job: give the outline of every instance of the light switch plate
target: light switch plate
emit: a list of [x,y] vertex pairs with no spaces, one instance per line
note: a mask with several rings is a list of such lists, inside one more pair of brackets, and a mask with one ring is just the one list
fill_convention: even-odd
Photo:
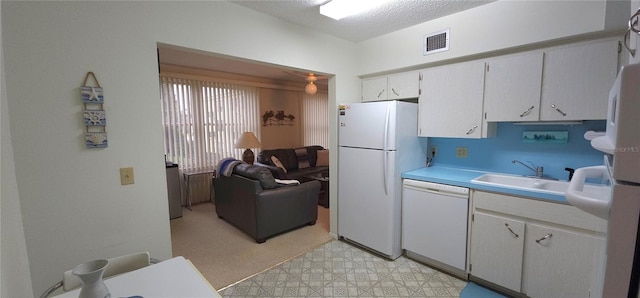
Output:
[[120,168],[120,173],[121,185],[125,185],[134,184],[134,176],[133,167],[129,167],[125,168]]

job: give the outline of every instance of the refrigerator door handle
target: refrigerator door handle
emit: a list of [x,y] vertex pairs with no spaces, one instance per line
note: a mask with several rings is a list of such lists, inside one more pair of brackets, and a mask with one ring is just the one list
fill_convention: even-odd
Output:
[[384,151],[383,156],[383,185],[384,187],[385,195],[388,195],[387,184],[387,172],[388,166],[387,168],[388,156],[386,156],[390,153],[388,151]]
[[383,150],[388,150],[388,143],[390,115],[390,107],[388,104],[386,108],[385,122],[384,129],[383,146]]

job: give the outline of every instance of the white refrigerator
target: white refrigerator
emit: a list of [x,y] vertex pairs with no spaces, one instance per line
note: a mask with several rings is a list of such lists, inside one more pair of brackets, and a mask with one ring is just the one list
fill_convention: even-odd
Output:
[[[605,135],[592,139],[591,143],[594,148],[605,153],[604,165],[588,167],[577,169],[570,183],[566,196],[569,203],[587,212],[608,220],[607,224],[606,247],[600,253],[604,255],[594,258],[598,269],[594,277],[592,297],[639,297],[640,263],[640,243],[638,237],[640,233],[640,153],[640,116],[640,64],[631,64],[622,67],[615,82],[610,91]],[[604,194],[587,192],[583,186],[589,178],[605,179],[610,186],[610,191]]]
[[339,105],[338,208],[338,234],[343,239],[361,246],[388,258],[395,259],[402,254],[401,243],[401,173],[426,166],[426,139],[417,137],[418,107],[416,103],[397,101],[374,102],[345,104]]

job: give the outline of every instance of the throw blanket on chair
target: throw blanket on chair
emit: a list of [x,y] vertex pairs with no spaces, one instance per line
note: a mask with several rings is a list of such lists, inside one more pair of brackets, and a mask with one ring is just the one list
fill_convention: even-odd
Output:
[[243,163],[243,162],[234,158],[225,158],[221,160],[220,160],[217,166],[216,177],[220,177],[222,175],[229,177],[232,175],[233,170],[238,164]]

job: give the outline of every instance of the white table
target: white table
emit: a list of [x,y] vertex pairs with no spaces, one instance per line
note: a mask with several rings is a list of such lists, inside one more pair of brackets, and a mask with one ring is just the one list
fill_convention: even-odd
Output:
[[[121,297],[140,296],[145,298],[160,297],[221,297],[193,265],[183,257],[180,256],[130,272],[110,278],[104,280],[113,298]],[[55,297],[72,297],[77,298],[81,289],[79,288],[72,291],[66,292]]]

